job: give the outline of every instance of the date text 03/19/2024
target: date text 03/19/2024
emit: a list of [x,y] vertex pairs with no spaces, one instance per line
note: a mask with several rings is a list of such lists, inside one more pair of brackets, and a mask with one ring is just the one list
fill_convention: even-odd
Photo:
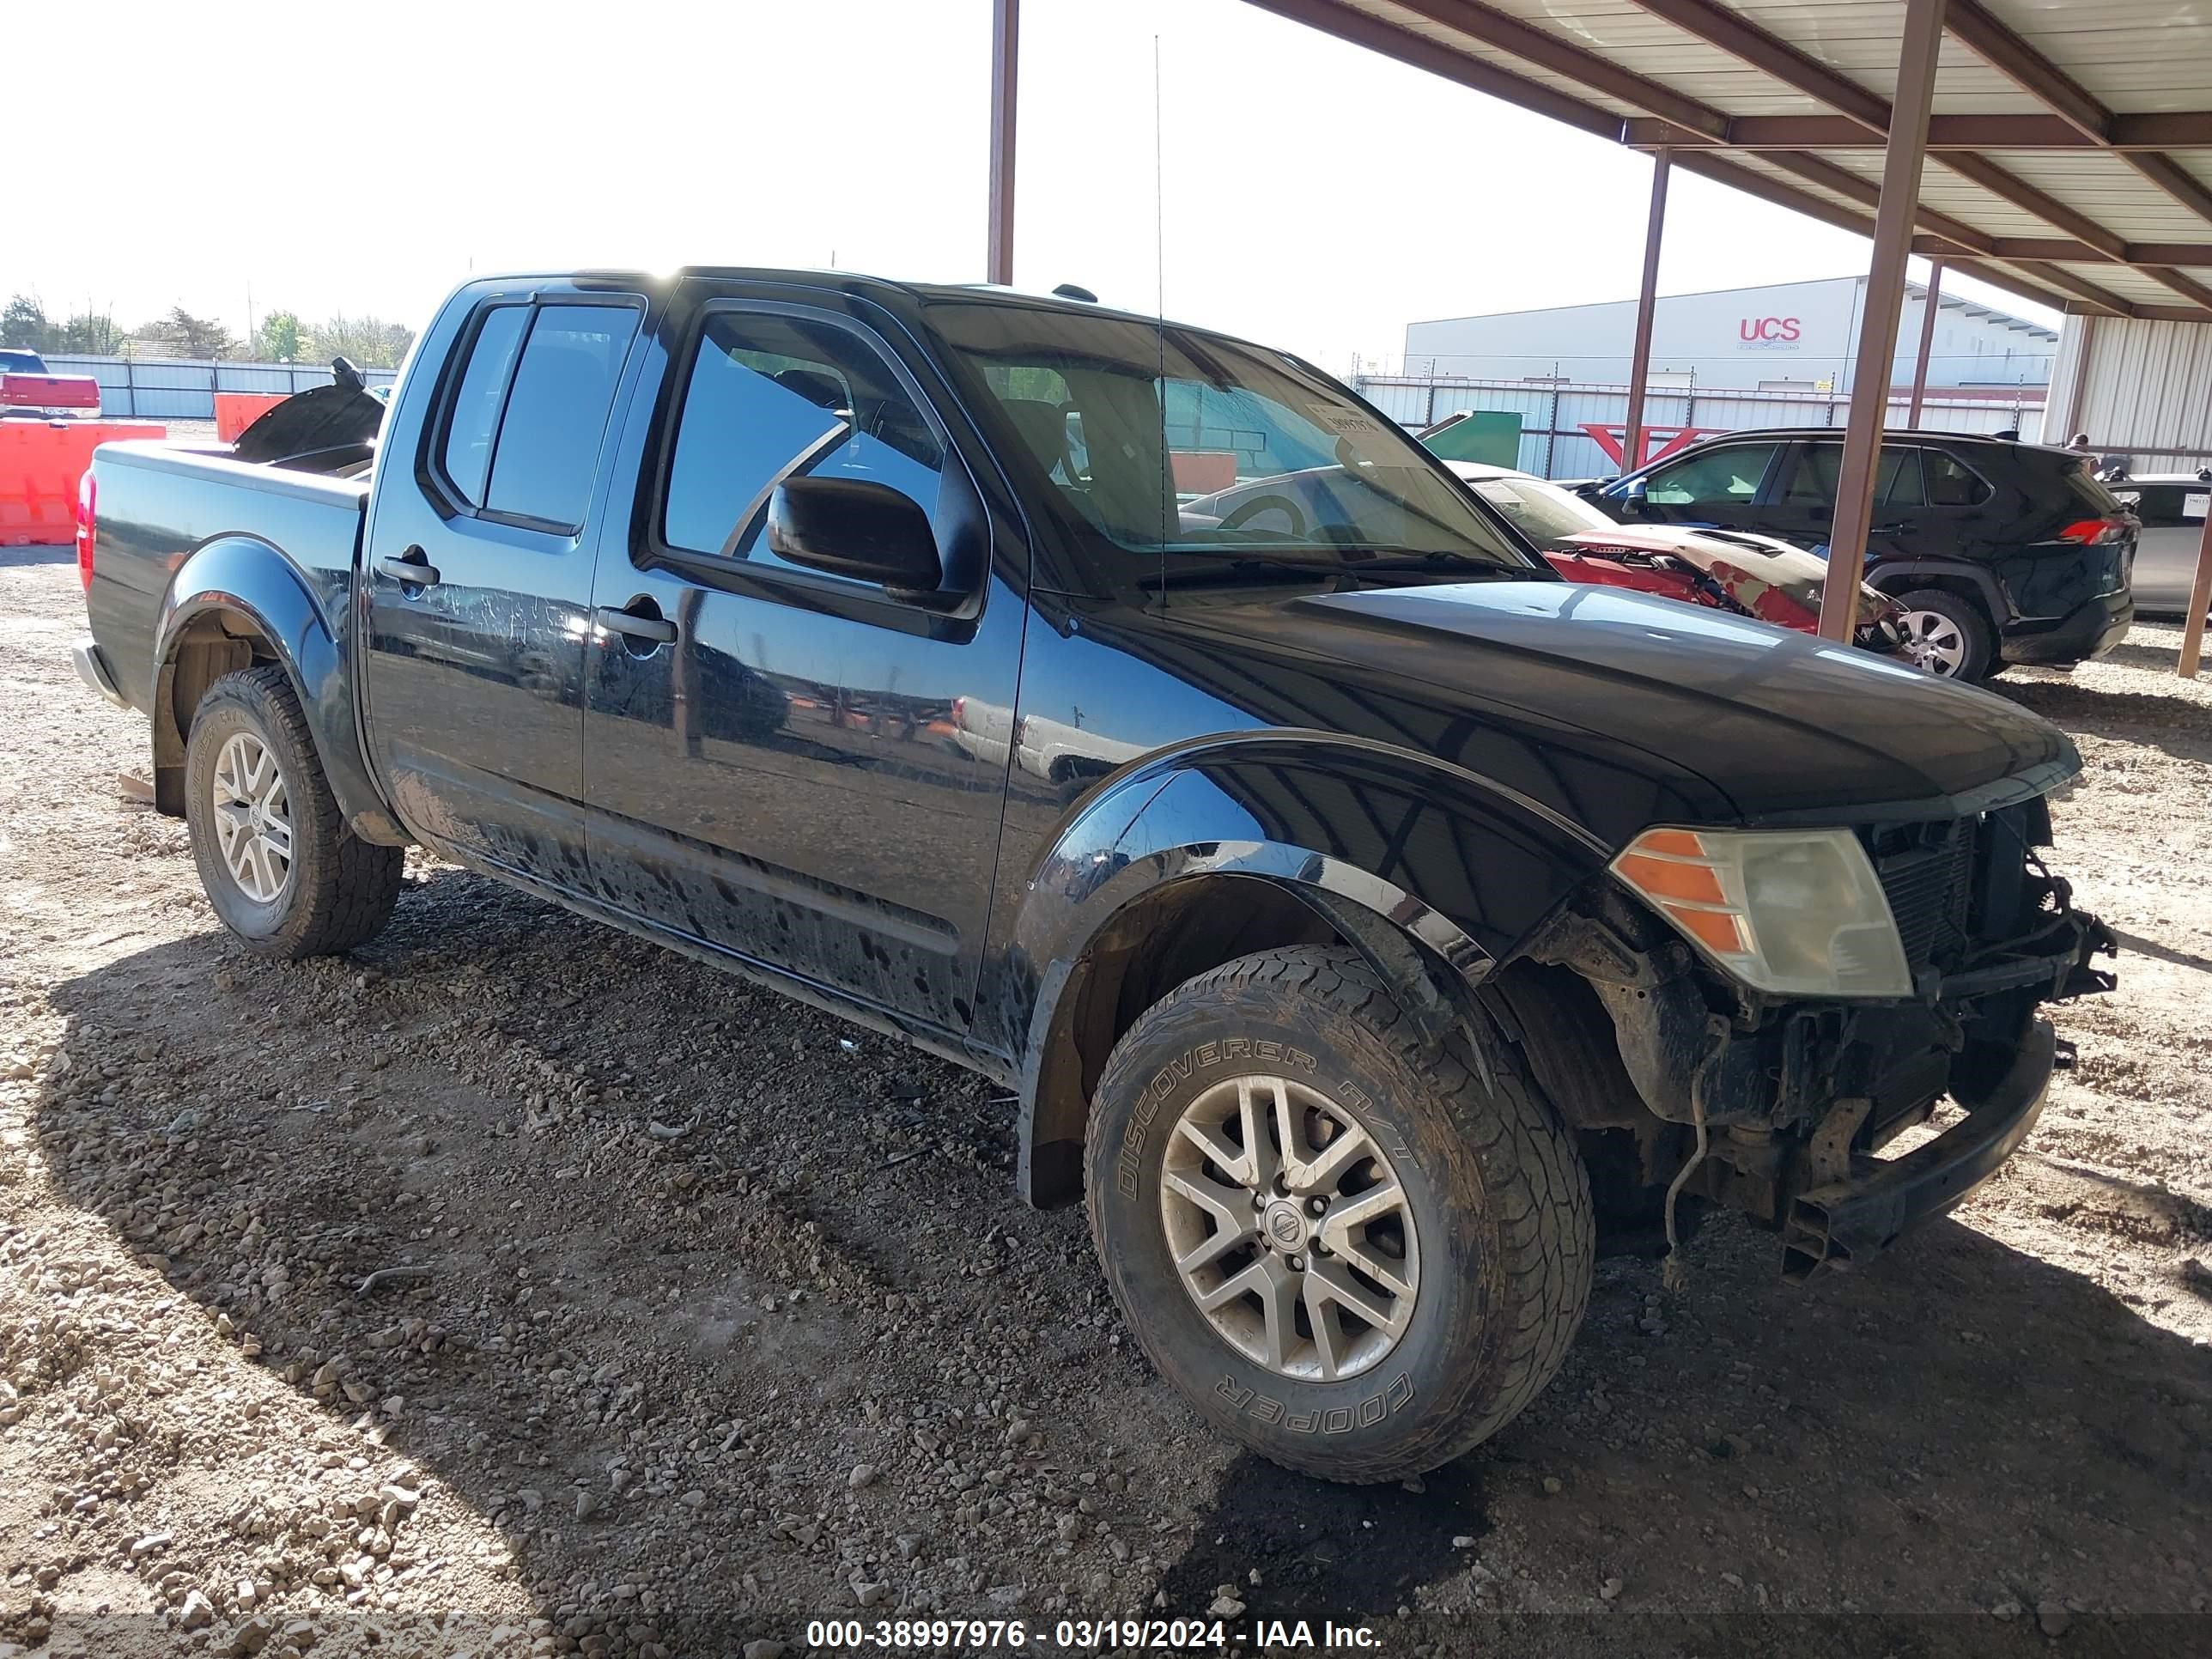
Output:
[[1364,1625],[1340,1625],[1330,1620],[1267,1620],[1232,1626],[1223,1620],[1115,1618],[1060,1620],[1052,1627],[1032,1630],[1023,1620],[904,1619],[891,1620],[834,1620],[810,1621],[805,1635],[809,1648],[914,1651],[1036,1648],[1059,1651],[1152,1650],[1171,1651],[1221,1650],[1233,1644],[1261,1650],[1371,1650],[1380,1646],[1371,1629]]

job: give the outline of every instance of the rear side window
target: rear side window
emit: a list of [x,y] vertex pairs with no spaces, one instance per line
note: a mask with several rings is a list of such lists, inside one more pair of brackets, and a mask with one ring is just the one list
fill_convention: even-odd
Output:
[[491,512],[574,531],[582,524],[619,374],[637,324],[638,312],[629,307],[556,305],[539,307],[514,376],[498,432],[483,507]]
[[1954,457],[1946,452],[1931,449],[1924,452],[1924,468],[1928,505],[1937,507],[1966,507],[1978,505],[1990,497],[1990,487]]
[[[1838,493],[1843,445],[1825,442],[1803,445],[1800,450],[1784,499],[1788,505],[1833,507]],[[1881,452],[1877,470],[1875,501],[1891,506],[1925,505],[1919,451],[1907,447],[1885,445]]]
[[1727,445],[1704,451],[1650,475],[1645,497],[1653,503],[1666,505],[1692,505],[1710,502],[1742,504],[1752,501],[1778,446],[1770,443]]
[[663,537],[670,548],[781,567],[760,535],[775,485],[793,476],[836,476],[884,483],[933,514],[945,456],[939,440],[881,353],[860,336],[827,321],[769,313],[720,312],[708,317],[689,377],[672,449],[663,515]]
[[515,355],[529,321],[532,307],[507,305],[485,312],[472,344],[462,379],[449,413],[441,461],[447,481],[470,506],[481,507],[500,410]]

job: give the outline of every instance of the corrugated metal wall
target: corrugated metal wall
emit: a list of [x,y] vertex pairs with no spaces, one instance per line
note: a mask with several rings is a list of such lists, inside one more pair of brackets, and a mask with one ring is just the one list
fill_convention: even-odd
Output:
[[[1775,391],[1846,392],[1851,384],[1864,279],[1842,277],[1711,292],[1660,295],[1656,301],[1650,362],[1654,384],[1754,387],[1768,384]],[[1595,304],[1411,322],[1395,372],[1407,376],[1505,380],[1555,374],[1583,384],[1621,384],[1630,378],[1637,303],[1629,299]],[[1939,312],[1927,383],[1942,388],[2042,387],[2048,382],[2058,343],[2057,333],[2040,324],[1946,294]],[[1910,386],[1923,319],[1924,287],[1911,283],[1902,310],[1891,385]]]
[[[2212,464],[2212,325],[2098,316],[2093,331],[2084,331],[2085,318],[2069,316],[2065,322],[2053,386],[2051,429],[2057,441],[2075,431],[2086,431],[2099,455],[2125,459],[2136,471],[2189,471]],[[2072,406],[2085,331],[2093,343],[2079,412]]]
[[[1600,445],[1580,428],[1587,425],[1620,426],[1626,421],[1626,386],[1364,375],[1354,377],[1354,388],[1401,425],[1417,430],[1462,409],[1517,413],[1522,420],[1520,468],[1546,477],[1574,478],[1609,476],[1620,469]],[[1715,431],[1805,426],[1843,428],[1848,414],[1848,399],[1819,395],[1727,389],[1668,391],[1647,392],[1644,420],[1647,428],[1696,427]],[[2039,441],[2043,428],[2040,404],[2005,400],[1929,400],[1923,404],[1921,426],[1931,429],[1993,434],[2016,426],[2027,441]],[[1905,425],[1907,399],[1893,398],[1887,422],[1896,428]]]
[[[102,414],[122,418],[213,419],[215,392],[291,393],[331,382],[330,369],[313,365],[181,360],[127,359],[112,356],[48,355],[45,361],[54,374],[90,375],[100,382]],[[369,369],[362,372],[369,385],[388,384],[397,380],[394,369]]]

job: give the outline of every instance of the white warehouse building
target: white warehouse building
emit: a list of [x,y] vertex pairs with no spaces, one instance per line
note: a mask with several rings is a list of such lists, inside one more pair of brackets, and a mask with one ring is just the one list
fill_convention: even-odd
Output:
[[[1663,296],[1656,301],[1649,385],[1654,388],[1847,393],[1863,317],[1866,278],[1850,277]],[[1406,329],[1404,377],[1626,386],[1630,377],[1637,302],[1629,301],[1413,322]],[[2035,404],[2050,381],[2060,337],[2050,327],[1946,292],[1941,295],[1928,375],[1929,388],[1987,396],[2031,387]],[[1927,290],[1910,283],[1892,375],[1893,387],[1911,386],[1920,337]]]

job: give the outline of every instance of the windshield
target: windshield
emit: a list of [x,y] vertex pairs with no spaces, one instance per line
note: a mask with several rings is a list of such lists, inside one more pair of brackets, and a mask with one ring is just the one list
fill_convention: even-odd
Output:
[[0,372],[27,374],[45,374],[46,367],[41,358],[34,352],[15,349],[0,349]]
[[970,396],[981,392],[1011,429],[1010,459],[1087,556],[1108,568],[1144,555],[1148,576],[1165,555],[1261,556],[1265,561],[1334,571],[1404,556],[1498,574],[1530,574],[1531,561],[1404,433],[1312,369],[1286,356],[1178,326],[1014,304],[944,301],[930,307],[929,321],[949,349]]
[[1572,535],[1611,528],[1614,523],[1596,507],[1558,486],[1534,480],[1492,477],[1469,480],[1469,488],[1498,509],[1526,536],[1542,547]]

